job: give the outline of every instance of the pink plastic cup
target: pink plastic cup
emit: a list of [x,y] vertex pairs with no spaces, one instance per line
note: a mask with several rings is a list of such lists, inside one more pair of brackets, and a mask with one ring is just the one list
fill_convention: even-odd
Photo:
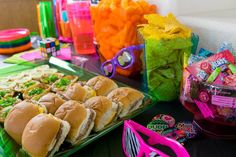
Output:
[[92,23],[92,22],[90,14],[90,1],[74,1],[72,2],[68,2],[67,6],[67,10],[70,23],[74,44],[75,50],[77,54],[93,54],[96,52],[95,49],[93,42],[94,38]]

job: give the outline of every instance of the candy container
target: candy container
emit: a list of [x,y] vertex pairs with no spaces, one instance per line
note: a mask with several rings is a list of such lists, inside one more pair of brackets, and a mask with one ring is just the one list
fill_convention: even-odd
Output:
[[235,63],[235,59],[229,50],[225,50],[189,66],[184,70],[184,80],[183,78],[181,97],[180,96],[181,101],[185,107],[187,109],[194,114],[194,120],[197,126],[201,131],[207,135],[220,138],[225,138],[236,139],[235,131],[236,133],[236,106],[235,102],[236,98],[236,86]]
[[[204,134],[212,136],[222,138],[235,138],[236,117],[235,110],[236,105],[234,104],[236,98],[235,95],[236,80],[234,75],[225,76],[221,71],[216,80],[212,83],[203,82],[195,77],[190,75],[187,77],[188,82],[185,79],[185,84],[188,83],[188,84],[189,88],[182,88],[187,91],[182,92],[181,100],[186,109],[187,109],[194,114],[194,119],[198,127]],[[219,69],[221,68],[216,68]],[[228,85],[233,85],[231,86]]]
[[[111,59],[117,55],[122,48],[128,47],[132,45],[139,45],[137,35],[137,24],[143,24],[147,22],[143,17],[145,14],[156,13],[156,6],[148,4],[145,0],[102,0],[96,5],[91,7],[91,13],[94,26],[94,30],[96,41],[99,46],[99,51],[98,51],[101,61],[104,62]],[[126,76],[130,76],[135,74],[141,71],[142,66],[140,58],[141,50],[134,51],[135,61],[133,65],[127,69],[123,69],[118,67],[116,71],[120,74]]]

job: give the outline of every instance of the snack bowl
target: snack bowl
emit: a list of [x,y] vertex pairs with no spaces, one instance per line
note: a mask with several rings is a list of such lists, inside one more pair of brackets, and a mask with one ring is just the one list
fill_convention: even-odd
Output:
[[190,75],[185,79],[182,90],[181,99],[180,97],[182,103],[186,109],[194,114],[194,118],[195,122],[201,131],[207,135],[220,138],[225,138],[236,139],[236,89],[232,87],[227,86],[210,84],[205,82],[199,81],[193,76]]

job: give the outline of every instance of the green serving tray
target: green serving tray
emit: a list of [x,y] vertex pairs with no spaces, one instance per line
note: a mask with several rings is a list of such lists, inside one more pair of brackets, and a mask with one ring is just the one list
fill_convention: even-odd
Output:
[[[119,126],[122,125],[125,119],[130,119],[138,115],[154,105],[156,101],[155,100],[154,98],[149,95],[145,93],[143,93],[145,96],[142,106],[138,109],[126,116],[125,118],[115,121],[109,125],[103,130],[99,132],[96,133],[92,132],[89,137],[88,137],[76,145],[72,146],[70,144],[66,143],[65,143],[61,146],[59,151],[54,155],[58,157],[60,156],[65,157],[66,157],[72,154],[101,137],[106,134],[113,130]],[[44,61],[30,65],[18,65],[7,68],[0,69],[0,77],[8,76],[15,73],[15,74],[23,71],[29,69],[45,64],[48,64],[50,67],[58,69],[61,72],[72,75],[78,75],[81,81],[82,80],[87,80],[97,75],[96,73],[90,72],[79,67],[64,61],[58,59],[53,57],[51,57],[49,61]],[[0,124],[0,157],[16,157],[14,156],[23,157],[28,156],[27,153],[22,150],[21,146],[17,145],[14,140],[10,137],[8,135],[5,131],[2,124]],[[119,87],[124,86],[128,86],[122,83],[118,82],[117,82],[117,83]]]

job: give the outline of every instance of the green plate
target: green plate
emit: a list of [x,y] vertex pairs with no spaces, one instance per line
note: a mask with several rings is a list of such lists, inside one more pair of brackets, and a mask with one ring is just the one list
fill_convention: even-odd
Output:
[[[89,137],[88,137],[75,146],[74,146],[69,145],[71,144],[65,143],[61,146],[59,151],[54,155],[60,157],[61,156],[66,157],[72,154],[106,134],[123,124],[124,119],[130,119],[138,115],[154,105],[156,101],[150,96],[144,93],[145,97],[143,103],[141,107],[125,117],[125,118],[115,121],[109,125],[103,130],[99,132],[96,133],[92,132]],[[2,76],[6,76],[14,73],[18,73],[27,69],[31,69],[37,66],[45,64],[48,64],[50,67],[58,69],[61,72],[72,75],[78,75],[80,78],[80,80],[87,80],[97,75],[99,75],[98,74],[91,72],[85,70],[79,67],[58,59],[53,57],[52,56],[48,62],[42,62],[32,65],[19,65],[8,68],[0,69],[0,77]],[[21,148],[20,146],[15,143],[13,139],[10,138],[3,128],[3,125],[0,125],[0,157],[13,157],[17,156],[22,157],[28,156]],[[122,83],[118,82],[117,82],[117,83],[119,87],[124,86],[128,86]]]

